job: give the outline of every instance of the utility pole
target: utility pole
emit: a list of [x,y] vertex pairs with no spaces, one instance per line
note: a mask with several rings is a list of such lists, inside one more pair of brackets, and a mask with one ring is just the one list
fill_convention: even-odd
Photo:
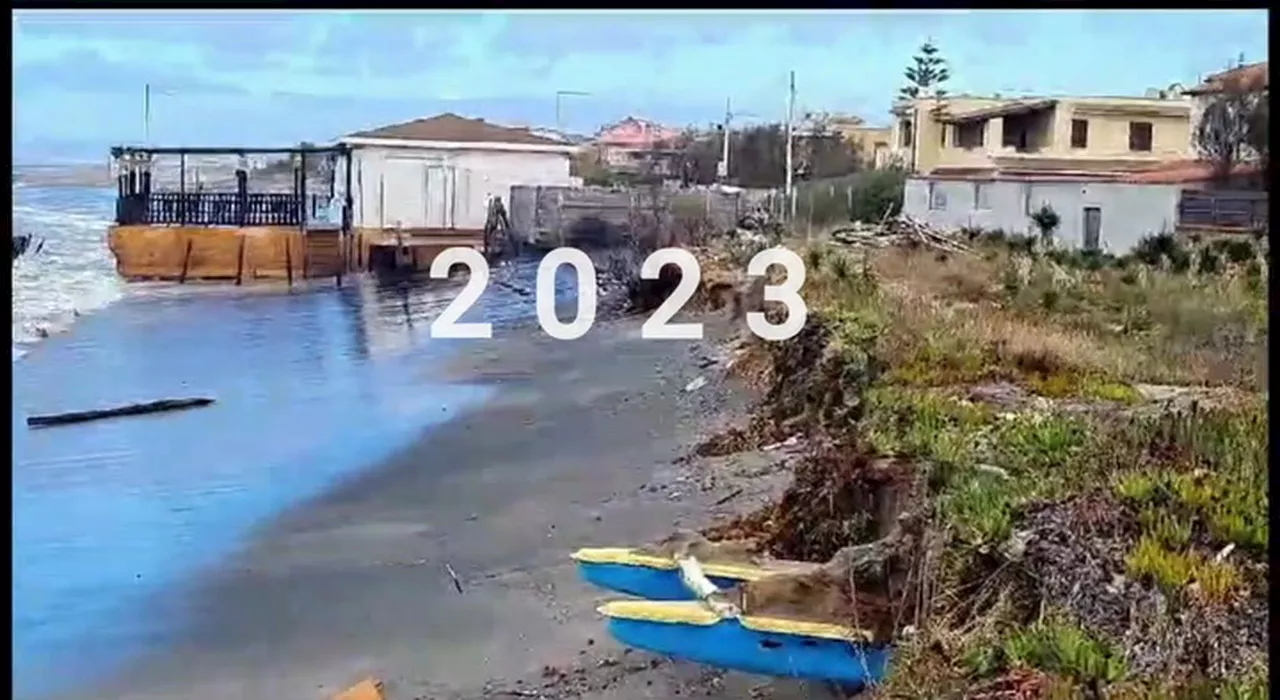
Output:
[[785,154],[785,193],[790,219],[794,220],[796,207],[793,189],[793,126],[796,90],[795,85],[795,70],[789,72],[789,85],[785,132],[786,145]]
[[731,98],[726,98],[726,108],[722,131],[722,156],[717,168],[717,175],[722,181],[727,180],[729,170],[731,121],[732,119]]

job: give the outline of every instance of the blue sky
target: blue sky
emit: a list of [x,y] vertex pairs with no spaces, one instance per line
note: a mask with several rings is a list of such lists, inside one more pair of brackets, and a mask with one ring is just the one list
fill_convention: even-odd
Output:
[[261,145],[328,139],[354,130],[449,111],[501,121],[555,126],[555,92],[574,89],[590,95],[563,98],[563,126],[591,132],[602,123],[635,114],[681,125],[720,120],[726,98],[759,120],[779,119],[784,112],[788,69],[797,71],[798,104],[804,109],[851,112],[880,123],[903,80],[902,72],[921,41],[932,39],[951,63],[953,93],[1137,95],[1178,81],[1187,85],[1243,56],[1251,61],[1267,58],[1266,11],[864,11],[808,13],[582,12],[459,13],[445,12],[112,12],[16,12],[14,23],[14,149],[19,161],[102,158],[108,144],[143,139],[142,85],[153,84],[151,141],[164,144]]

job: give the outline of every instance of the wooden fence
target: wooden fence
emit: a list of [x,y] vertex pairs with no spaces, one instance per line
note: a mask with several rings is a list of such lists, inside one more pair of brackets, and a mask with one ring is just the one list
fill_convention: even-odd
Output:
[[1238,190],[1207,191],[1182,190],[1178,206],[1178,226],[1189,227],[1223,229],[1268,230],[1268,193],[1264,191]]

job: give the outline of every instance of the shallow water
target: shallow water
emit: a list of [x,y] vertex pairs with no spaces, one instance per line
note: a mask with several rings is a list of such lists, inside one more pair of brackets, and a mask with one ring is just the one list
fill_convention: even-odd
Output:
[[[147,615],[199,576],[200,569],[233,552],[258,525],[387,457],[431,425],[485,399],[489,389],[432,381],[432,363],[466,348],[466,341],[433,341],[426,338],[428,323],[456,293],[458,286],[445,283],[384,285],[367,280],[300,290],[159,285],[132,287],[122,300],[76,320],[70,330],[28,347],[26,356],[14,363],[14,548],[13,633],[14,689],[19,697],[34,697],[93,680],[134,656],[161,646],[183,621]],[[215,396],[215,406],[181,412],[35,430],[25,427],[26,416],[182,396]],[[495,320],[495,330],[532,315],[532,301],[493,284],[464,320]],[[517,265],[494,276],[527,277],[532,266]],[[572,296],[572,283],[563,269],[557,296]]]

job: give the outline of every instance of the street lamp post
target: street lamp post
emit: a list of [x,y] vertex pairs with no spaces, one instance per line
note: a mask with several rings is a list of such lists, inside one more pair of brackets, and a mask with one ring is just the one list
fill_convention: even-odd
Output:
[[153,90],[158,94],[168,96],[173,95],[173,91],[163,89],[155,90],[150,83],[144,83],[143,106],[143,117],[144,145],[150,145],[151,109],[151,98]]
[[723,122],[722,157],[720,162],[717,167],[717,176],[722,180],[727,180],[729,171],[731,123],[734,117],[755,117],[759,116],[748,112],[733,112],[731,106],[731,98],[726,98],[726,105],[725,118]]

